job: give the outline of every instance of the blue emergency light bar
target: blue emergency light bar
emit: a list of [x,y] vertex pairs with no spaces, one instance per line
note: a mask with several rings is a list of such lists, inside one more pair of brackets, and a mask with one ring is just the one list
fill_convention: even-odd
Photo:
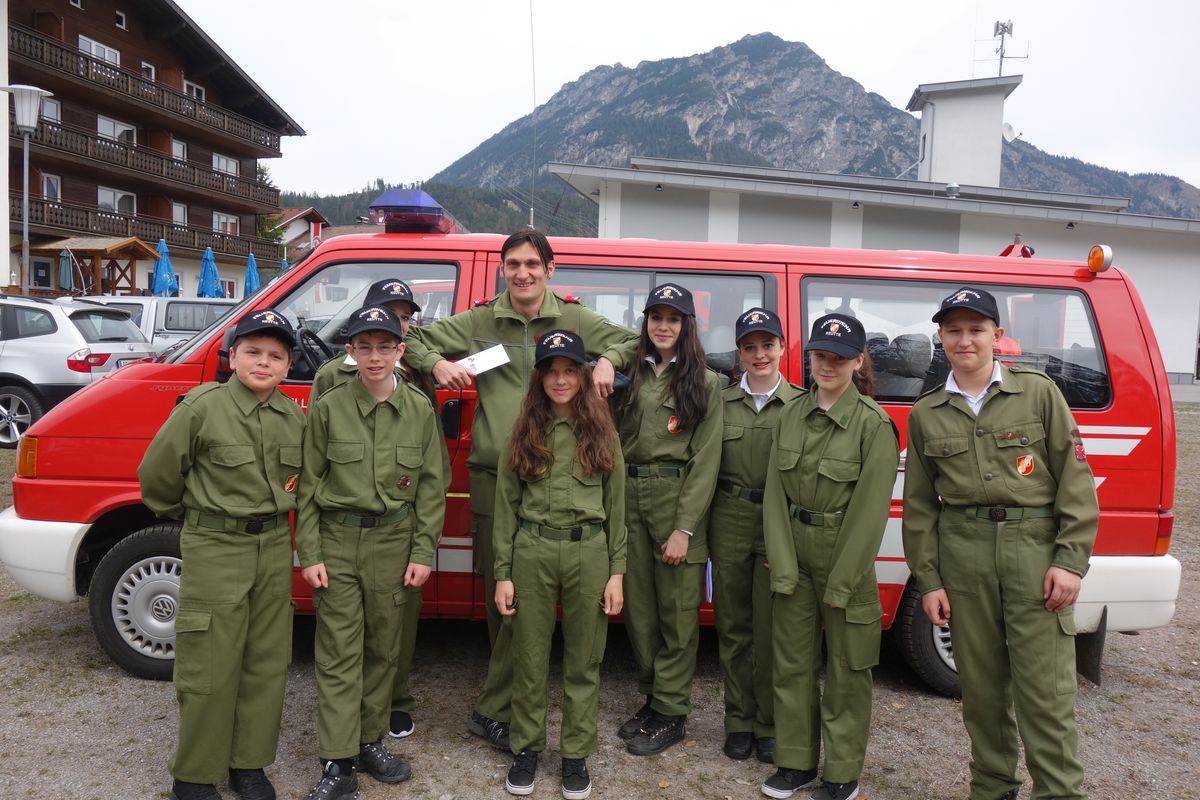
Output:
[[372,223],[384,225],[385,233],[462,233],[466,231],[453,216],[423,190],[391,188],[387,190],[369,206],[370,219]]

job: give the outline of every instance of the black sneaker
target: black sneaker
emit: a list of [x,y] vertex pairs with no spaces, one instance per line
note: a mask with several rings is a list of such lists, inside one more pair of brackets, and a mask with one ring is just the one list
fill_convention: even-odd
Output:
[[411,776],[411,769],[408,763],[396,756],[390,753],[380,741],[361,744],[358,759],[358,763],[361,770],[378,781],[391,784],[403,782]]
[[998,800],[1017,800],[1019,792],[1019,787],[1014,787],[1001,796]]
[[221,800],[221,796],[214,785],[193,783],[174,780],[170,796],[171,800]]
[[276,800],[276,793],[274,787],[267,778],[263,769],[238,769],[230,768],[230,780],[231,788],[245,800]]
[[506,752],[510,751],[509,738],[509,723],[497,721],[484,716],[477,711],[472,711],[468,719],[468,729],[471,733],[484,739],[495,748]]
[[686,732],[685,727],[686,715],[670,716],[654,713],[634,737],[627,744],[627,751],[634,755],[645,756],[654,755],[683,740]]
[[565,800],[585,800],[591,795],[592,785],[585,759],[562,758],[562,795]]
[[388,735],[393,738],[405,738],[411,735],[415,729],[414,723],[411,716],[408,712],[396,710],[391,712],[390,717]]
[[803,770],[780,768],[776,773],[765,780],[760,788],[761,792],[768,797],[783,799],[792,797],[798,790],[811,786],[816,783],[817,775],[817,769]]
[[642,727],[654,714],[648,699],[647,701],[633,716],[622,724],[619,729],[618,734],[620,738],[627,741],[633,738],[640,731]]
[[823,780],[820,787],[811,796],[810,800],[853,800],[860,794],[857,780],[846,783],[834,783]]
[[735,760],[745,760],[750,756],[754,748],[755,741],[752,732],[733,732],[726,735],[723,751],[726,756]]
[[757,758],[761,762],[770,764],[774,763],[774,758],[776,743],[776,737],[763,737],[756,739]]
[[351,761],[347,758],[341,766],[335,761],[327,761],[320,780],[304,800],[339,800],[343,798],[350,800],[358,797],[358,786],[357,775],[353,765],[345,766]]
[[528,795],[533,792],[539,753],[527,750],[523,750],[515,756],[507,775],[505,786],[506,790],[509,794],[520,796]]

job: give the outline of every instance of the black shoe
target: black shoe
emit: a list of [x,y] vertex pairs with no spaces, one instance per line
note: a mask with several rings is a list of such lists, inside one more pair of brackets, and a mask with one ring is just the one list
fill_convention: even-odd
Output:
[[577,759],[563,758],[561,770],[562,776],[562,793],[564,800],[585,800],[591,795],[592,785],[585,759],[581,758]]
[[509,794],[520,796],[528,795],[533,792],[539,753],[527,750],[523,750],[515,756],[507,775],[505,786],[506,790]]
[[171,800],[222,800],[214,785],[193,783],[174,780],[170,796]]
[[471,733],[484,739],[495,748],[504,751],[510,751],[509,738],[509,723],[494,720],[484,716],[477,711],[472,711],[468,719],[468,729]]
[[390,753],[380,741],[361,744],[358,759],[358,763],[361,770],[378,781],[391,784],[403,782],[411,776],[411,769],[408,763],[396,756]]
[[833,783],[823,780],[820,787],[811,796],[810,800],[853,800],[860,794],[857,780],[846,783]]
[[998,800],[1017,800],[1019,792],[1019,787],[1014,787],[1001,796]]
[[340,800],[344,798],[351,800],[358,797],[358,782],[356,772],[349,759],[344,759],[341,765],[336,761],[327,761],[319,782],[306,797],[305,800]]
[[761,793],[769,797],[783,799],[792,797],[798,790],[811,786],[816,783],[817,775],[817,769],[803,770],[780,768],[776,773],[765,780],[760,788]]
[[633,716],[622,724],[619,729],[618,734],[620,738],[627,741],[633,738],[641,729],[644,724],[652,717],[654,713],[650,705],[649,699]]
[[684,739],[686,715],[670,716],[654,713],[637,734],[627,744],[627,751],[634,755],[645,756],[654,755],[661,752]]
[[763,737],[756,739],[757,758],[761,762],[770,764],[774,764],[774,758],[776,742],[776,737]]
[[388,735],[393,738],[405,738],[411,735],[414,731],[415,727],[411,716],[408,712],[396,710],[391,712],[390,718]]
[[726,734],[723,751],[726,756],[735,760],[745,760],[750,756],[754,748],[755,741],[752,732],[734,732]]
[[276,793],[273,786],[266,776],[263,769],[238,769],[230,768],[230,780],[231,788],[245,800],[276,800]]

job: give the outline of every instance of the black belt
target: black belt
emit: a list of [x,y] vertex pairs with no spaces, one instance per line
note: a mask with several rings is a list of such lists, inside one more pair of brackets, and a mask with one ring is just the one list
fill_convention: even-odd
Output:
[[792,505],[788,507],[792,517],[797,520],[805,524],[819,526],[826,526],[835,527],[841,524],[842,519],[844,515],[844,511],[830,512],[817,512]]
[[1029,507],[996,505],[992,506],[976,505],[978,506],[946,506],[948,510],[962,513],[966,516],[996,522],[1040,518],[1050,518],[1055,515],[1054,506]]
[[192,510],[187,512],[185,519],[188,523],[211,529],[252,534],[258,534],[271,531],[281,525],[286,527],[287,521],[287,514],[267,517],[258,517],[238,518],[206,513]]
[[717,483],[718,488],[733,496],[755,503],[760,504],[763,502],[764,492],[760,489],[751,489],[743,487],[728,480],[720,479]]
[[321,512],[321,521],[352,527],[369,528],[386,525],[401,521],[408,516],[410,506],[406,503],[399,510],[386,516],[360,514],[356,512],[326,511]]
[[595,535],[603,533],[604,529],[602,523],[588,523],[570,528],[555,528],[521,519],[520,524],[521,529],[548,539],[563,541],[573,541],[577,542]]
[[678,462],[657,462],[648,464],[627,464],[627,474],[631,477],[649,477],[654,476],[679,477],[684,474],[685,465]]

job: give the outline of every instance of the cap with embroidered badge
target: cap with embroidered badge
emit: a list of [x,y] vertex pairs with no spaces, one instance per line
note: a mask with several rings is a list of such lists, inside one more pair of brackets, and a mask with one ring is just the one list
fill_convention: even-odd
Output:
[[950,312],[961,308],[970,310],[992,320],[998,325],[1000,324],[998,306],[994,296],[984,290],[964,286],[942,300],[939,310],[932,317],[932,322],[939,323]]
[[285,317],[274,309],[268,308],[245,315],[237,323],[234,330],[234,339],[245,336],[259,334],[264,334],[276,336],[284,340],[290,349],[296,346],[296,339],[293,327]]
[[380,306],[367,306],[352,314],[347,323],[347,337],[351,338],[362,333],[372,331],[381,331],[393,334],[398,339],[402,339],[403,335],[400,322],[394,314]]
[[373,283],[368,290],[364,302],[364,306],[379,306],[389,302],[402,301],[409,303],[412,307],[413,313],[421,312],[421,307],[415,302],[411,289],[404,281],[397,279],[389,279]]
[[742,338],[752,333],[761,332],[783,339],[784,335],[781,322],[778,316],[766,309],[759,307],[754,307],[743,313],[736,322],[735,335],[735,343],[740,343]]
[[544,362],[557,357],[563,357],[581,364],[587,361],[583,340],[577,333],[559,329],[548,332],[539,339],[535,349],[535,366],[541,366]]
[[804,346],[805,353],[815,350],[827,351],[846,358],[854,358],[864,352],[866,341],[862,326],[858,319],[846,314],[828,314],[815,319],[808,342]]
[[690,316],[695,316],[695,309],[692,295],[690,291],[676,284],[669,283],[656,286],[648,296],[644,311],[648,311],[652,306],[663,305],[671,307],[683,314]]

